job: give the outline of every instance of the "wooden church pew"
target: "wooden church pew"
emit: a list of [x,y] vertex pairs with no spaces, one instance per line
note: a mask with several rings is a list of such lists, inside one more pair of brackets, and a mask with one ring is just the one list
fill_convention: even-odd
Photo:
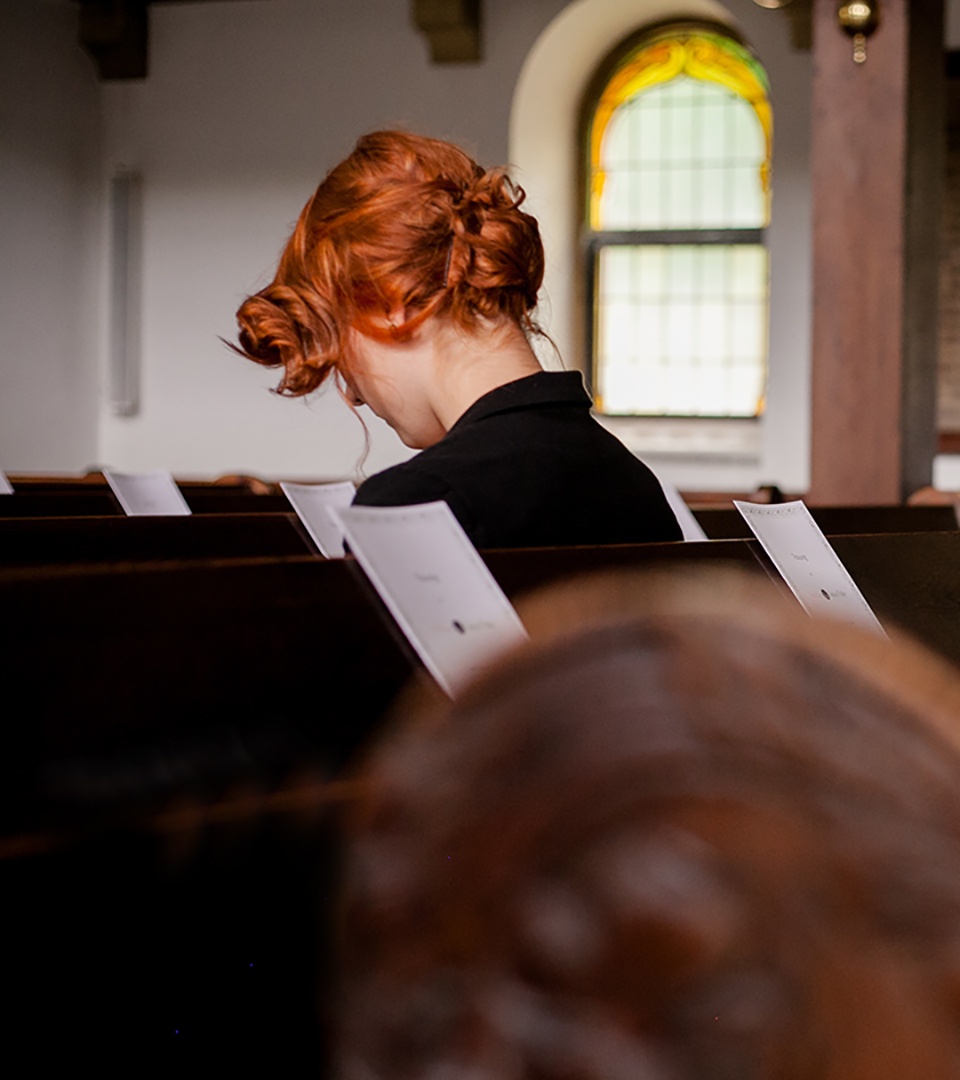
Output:
[[[8,731],[6,752],[0,752],[0,782],[22,807],[31,779],[16,767],[4,778],[4,762],[96,759],[108,795],[110,768],[125,769],[129,749],[188,740],[199,731],[240,732],[243,739],[266,745],[279,762],[311,757],[338,768],[378,725],[388,705],[419,665],[354,561],[302,557],[8,568],[0,570],[0,599],[7,621],[18,628],[4,655],[8,666],[30,690],[30,723]],[[608,566],[688,563],[712,557],[759,570],[754,543],[733,542],[706,545],[676,544],[485,553],[490,567],[512,597],[552,579]],[[61,794],[68,802],[80,793],[64,788]],[[217,736],[210,745],[210,754],[218,754]]]
[[[812,516],[826,535],[953,531],[959,528],[953,505],[929,506],[897,506],[849,506],[809,507]],[[693,510],[694,515],[710,539],[748,538],[753,535],[742,516],[734,506],[721,507],[698,507]]]
[[[178,562],[0,569],[0,599],[8,625],[18,628],[4,652],[8,667],[30,690],[30,724],[10,726],[0,765],[52,755],[122,754],[131,746],[190,736],[201,730],[239,730],[255,741],[267,730],[284,733],[270,752],[290,761],[305,753],[338,768],[377,726],[402,684],[420,668],[354,561],[298,557]],[[881,619],[891,620],[960,666],[960,531],[833,538],[835,550]],[[754,570],[766,587],[782,588],[755,541],[720,542],[484,552],[484,558],[509,597],[575,573],[620,566],[677,568],[711,560]],[[7,791],[23,790],[17,768],[6,779]]]
[[[111,490],[104,486],[79,484],[74,487],[50,489],[43,487],[32,490],[15,490],[13,494],[0,496],[0,517],[50,517],[122,515],[123,511]],[[291,511],[290,503],[284,495],[275,493],[260,495],[234,488],[221,489],[211,485],[198,488],[188,486],[180,490],[193,513],[282,513]]]
[[[59,475],[22,475],[12,474],[7,477],[16,492],[27,493],[47,492],[52,494],[80,489],[105,489],[109,487],[102,472],[92,472],[81,476]],[[183,479],[175,481],[182,491],[219,491],[236,494],[251,493],[252,489],[249,483],[239,480],[217,480],[213,481]],[[262,481],[255,482],[268,490],[276,491],[275,485]]]
[[[831,537],[829,542],[882,623],[901,628],[960,668],[960,530],[932,532],[885,533]],[[717,540],[701,543],[628,546],[621,548],[547,549],[535,551],[484,552],[484,559],[509,596],[571,572],[625,565],[680,567],[706,561],[747,568],[753,563],[783,592],[787,589],[756,540]]]
[[[21,990],[6,1019],[34,1049],[34,1060],[60,1070],[80,1058],[97,1061],[99,1077],[141,1075],[321,1075],[327,1063],[318,1003],[327,990],[337,854],[323,806],[287,812],[218,817],[220,809],[280,800],[297,777],[332,778],[378,728],[398,691],[420,669],[353,562],[294,558],[134,566],[0,570],[0,604],[20,629],[5,658],[18,683],[31,689],[21,716],[0,735],[0,891],[18,934],[5,953],[5,976]],[[694,544],[486,554],[507,590],[516,593],[555,577],[591,569],[689,558]],[[762,573],[748,543],[709,546]],[[42,1038],[53,1025],[57,1040]]]
[[[10,569],[0,571],[0,599],[7,621],[18,628],[3,657],[29,692],[29,723],[8,726],[0,756],[0,807],[9,793],[19,808],[36,809],[34,795],[46,810],[76,803],[76,810],[109,808],[113,791],[124,801],[140,779],[145,806],[169,794],[162,783],[148,783],[153,761],[170,754],[183,763],[181,771],[164,765],[156,775],[202,788],[231,778],[234,763],[270,773],[300,759],[338,767],[372,729],[414,666],[390,624],[367,598],[366,583],[353,561],[327,561],[307,557]],[[44,776],[21,768],[22,762],[45,769]],[[49,763],[59,762],[56,783],[50,781]]]
[[[101,556],[166,558],[182,554],[211,556],[211,563],[145,568],[27,568],[0,573],[0,595],[9,624],[19,627],[8,662],[30,682],[33,714],[61,730],[97,731],[141,725],[191,724],[194,715],[299,715],[312,708],[310,691],[294,658],[310,656],[313,679],[320,677],[323,709],[331,716],[329,750],[338,761],[380,714],[414,666],[352,561],[324,563],[313,558],[216,559],[217,551],[237,557],[260,544],[307,550],[293,517],[262,516],[259,526],[251,519],[121,519],[103,523],[76,521],[66,528],[78,530],[66,548],[58,548],[57,526],[36,533],[35,561],[75,551],[92,560]],[[960,566],[960,533],[837,539],[836,549],[881,617],[891,617],[958,663],[956,600],[949,581],[953,566]],[[484,558],[511,597],[559,576],[617,565],[678,565],[708,559],[758,567],[765,561],[755,541],[487,552]],[[30,563],[29,523],[3,522],[14,529],[23,524],[22,543],[10,562]]]
[[[0,603],[18,634],[5,653],[14,681],[30,693],[0,737],[0,885],[8,921],[17,930],[5,954],[5,976],[19,991],[6,1019],[41,1064],[65,1067],[79,1059],[97,1060],[98,1076],[228,1074],[322,1075],[327,1064],[318,1002],[327,994],[338,853],[322,804],[284,813],[269,810],[296,775],[331,779],[379,727],[398,690],[418,669],[353,562],[295,558],[138,567],[56,568],[0,571]],[[960,618],[960,534],[839,537],[834,546],[882,617],[892,615],[960,663]],[[484,558],[510,596],[568,574],[617,566],[685,566],[712,559],[754,570],[759,588],[774,587],[753,540],[708,543],[486,552]],[[218,817],[220,807],[256,805],[260,796],[265,810]]]
[[134,561],[140,562],[216,558],[282,557],[314,553],[315,547],[296,515],[291,512],[268,514],[209,514],[174,517],[81,517],[0,519],[0,565],[10,567]]
[[75,489],[50,492],[41,490],[20,492],[0,496],[0,518],[91,516],[121,516],[123,511],[110,489],[77,485]]
[[779,579],[766,561],[756,540],[714,540],[708,543],[671,543],[498,550],[480,552],[485,562],[507,595],[514,598],[530,590],[573,575],[618,568],[680,568],[703,564],[731,566],[768,576],[779,587]]
[[900,627],[960,668],[960,531],[949,532],[832,536],[829,542],[882,623]]
[[180,488],[188,505],[194,514],[242,513],[246,514],[285,513],[291,511],[291,504],[283,493],[257,494],[246,491],[216,488],[211,486],[202,489]]

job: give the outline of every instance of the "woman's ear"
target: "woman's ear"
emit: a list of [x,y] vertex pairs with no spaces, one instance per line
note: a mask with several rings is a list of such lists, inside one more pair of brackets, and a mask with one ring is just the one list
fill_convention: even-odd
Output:
[[397,339],[405,336],[404,331],[411,314],[406,305],[397,304],[387,313],[386,318],[387,323],[391,336]]
[[363,321],[364,327],[362,331],[357,331],[381,340],[400,340],[407,336],[404,331],[408,318],[407,308],[400,303],[390,308],[385,308],[380,311],[371,311],[364,316]]

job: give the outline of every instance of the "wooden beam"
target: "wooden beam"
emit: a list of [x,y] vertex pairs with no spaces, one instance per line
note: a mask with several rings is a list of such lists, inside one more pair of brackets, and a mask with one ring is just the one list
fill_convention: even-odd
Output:
[[481,0],[413,0],[412,18],[415,26],[426,36],[430,48],[431,58],[434,63],[451,63],[474,62],[482,60],[481,39]]
[[813,0],[793,0],[780,10],[787,16],[791,24],[791,38],[793,47],[798,50],[809,51],[812,46],[812,20]]
[[80,7],[78,39],[93,60],[101,80],[143,79],[148,75],[149,45],[149,5],[158,2],[185,3],[201,3],[207,0],[76,0]]
[[814,0],[812,159],[814,307],[813,342],[811,500],[827,504],[894,503],[931,480],[936,441],[935,409],[939,207],[943,183],[943,0],[881,0],[881,24],[867,44],[865,63],[854,63],[851,39],[838,28],[836,0]]
[[101,80],[146,78],[148,66],[148,0],[80,0],[79,25],[79,42],[92,57]]

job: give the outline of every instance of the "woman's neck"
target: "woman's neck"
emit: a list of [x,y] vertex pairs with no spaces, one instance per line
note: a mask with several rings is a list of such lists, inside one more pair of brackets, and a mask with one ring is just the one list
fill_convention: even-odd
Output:
[[432,320],[428,333],[434,360],[432,385],[430,392],[434,410],[445,430],[449,430],[468,408],[487,393],[505,384],[541,371],[542,367],[521,327],[512,318],[504,317],[498,320],[482,320],[468,333],[444,319]]

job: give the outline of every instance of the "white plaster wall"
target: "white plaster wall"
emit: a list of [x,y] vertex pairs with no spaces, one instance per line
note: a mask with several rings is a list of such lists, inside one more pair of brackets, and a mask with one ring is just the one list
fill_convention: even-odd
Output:
[[77,6],[64,0],[0,0],[0,331],[0,466],[8,472],[80,469],[97,460],[96,352],[98,335],[96,273],[100,227],[96,174],[99,152],[98,89],[94,69],[76,42]]

